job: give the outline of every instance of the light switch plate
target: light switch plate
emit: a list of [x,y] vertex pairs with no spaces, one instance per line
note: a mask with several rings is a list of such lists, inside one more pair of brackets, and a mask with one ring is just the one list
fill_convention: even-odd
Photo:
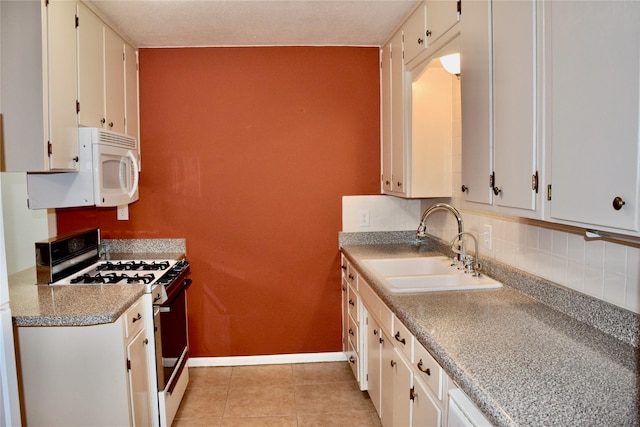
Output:
[[485,249],[491,250],[492,248],[492,226],[487,224],[486,223],[483,227],[483,242]]

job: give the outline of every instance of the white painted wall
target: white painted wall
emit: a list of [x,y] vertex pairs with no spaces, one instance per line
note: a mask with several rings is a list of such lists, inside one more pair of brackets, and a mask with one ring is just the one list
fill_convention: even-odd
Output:
[[55,214],[48,215],[47,210],[28,210],[27,205],[26,173],[0,173],[0,183],[2,187],[2,196],[4,223],[7,269],[9,275],[35,265],[35,251],[34,242],[42,240],[46,240],[49,236],[49,223],[53,220],[52,224],[55,228]]

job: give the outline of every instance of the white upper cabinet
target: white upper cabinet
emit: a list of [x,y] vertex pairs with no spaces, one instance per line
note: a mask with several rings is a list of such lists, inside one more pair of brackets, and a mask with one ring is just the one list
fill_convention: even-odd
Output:
[[463,199],[474,204],[493,205],[490,209],[521,216],[542,217],[542,209],[538,209],[540,202],[538,165],[541,151],[538,141],[538,108],[536,6],[535,0],[519,1],[477,1],[465,3],[462,17],[461,82],[462,116],[462,183]]
[[139,120],[138,97],[138,61],[137,50],[129,44],[125,44],[125,97],[126,101],[125,106],[125,120],[126,134],[139,140]]
[[545,91],[547,112],[547,140],[551,151],[550,181],[551,186],[550,219],[617,231],[634,232],[639,231],[638,216],[640,178],[638,174],[640,113],[640,1],[592,1],[587,2],[545,2],[544,26],[546,30],[545,79],[548,85]]
[[4,118],[5,171],[22,171],[41,172],[78,170],[78,139],[76,106],[77,92],[76,38],[75,20],[76,6],[74,1],[16,1],[12,2],[0,2],[1,16],[2,111]]
[[[532,211],[536,210],[538,174],[538,136],[536,120],[537,91],[536,3],[532,0],[520,1],[496,1],[492,3],[493,60],[494,158],[495,179],[494,184],[494,204],[498,206]],[[528,215],[524,211],[519,215]]]
[[[79,102],[78,125],[88,127],[97,127],[138,137],[137,94],[137,65],[135,49],[130,46],[85,5],[78,2],[78,67],[79,71],[78,84],[78,96]],[[127,116],[130,112],[131,130],[127,131]]]
[[125,133],[125,65],[124,50],[125,44],[123,40],[119,35],[109,28],[105,27],[104,45],[105,67],[105,101],[106,129],[116,132]]
[[430,0],[422,3],[407,20],[404,24],[402,28],[404,35],[404,61],[406,65],[435,42],[458,22],[459,18],[459,9],[460,3],[456,0]]
[[427,40],[427,45],[431,45],[435,42],[450,29],[460,20],[461,4],[461,0],[426,0],[426,6],[427,14],[426,18],[427,26],[426,30]]
[[78,114],[78,124],[87,127],[103,127],[105,122],[104,89],[104,83],[105,75],[103,45],[104,34],[102,21],[82,3],[78,3],[78,63],[79,67],[78,80],[78,93],[80,108]]
[[491,5],[489,0],[464,2],[464,10],[461,19],[461,74],[460,78],[461,92],[462,148],[462,198],[467,202],[491,204],[493,197],[490,180],[493,171],[492,140],[492,80]]
[[390,42],[381,49],[380,59],[381,63],[381,72],[380,76],[381,80],[381,192],[386,193],[391,192],[391,142],[392,134],[391,125],[392,121],[391,104],[391,56],[392,42]]
[[404,60],[405,64],[408,63],[421,53],[427,46],[426,34],[427,28],[426,29],[427,11],[426,4],[422,3],[412,14],[404,24],[402,28],[404,39]]
[[382,193],[403,196],[405,192],[405,168],[404,164],[405,158],[404,135],[404,74],[405,70],[402,55],[402,32],[398,31],[382,50],[381,61],[381,104],[382,126],[381,145]]

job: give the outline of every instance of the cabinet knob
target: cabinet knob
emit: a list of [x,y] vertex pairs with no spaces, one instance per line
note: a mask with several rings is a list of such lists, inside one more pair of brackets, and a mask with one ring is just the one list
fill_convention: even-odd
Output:
[[75,156],[72,160],[77,163],[79,161],[79,157],[77,156]]
[[397,364],[398,363],[393,360],[391,360],[390,363],[390,365],[392,368],[396,366]]
[[384,343],[384,340],[381,336],[379,339],[379,343],[382,344]]
[[343,270],[347,270],[347,266],[345,265],[341,265],[341,269]]
[[101,124],[105,124],[106,123],[106,119],[104,118],[103,117],[100,121]]
[[109,126],[111,129],[114,125],[114,123],[113,122],[109,122]]
[[374,329],[373,334],[376,335],[378,334],[378,330],[376,329]]
[[349,302],[348,300],[349,305],[354,306],[355,306],[355,305],[354,301],[350,299]]
[[144,345],[148,345],[149,342],[147,338],[145,338],[143,342]]
[[614,209],[616,210],[620,210],[625,204],[626,203],[621,197],[617,196],[618,197],[615,197],[612,204]]
[[495,187],[494,185],[493,190],[494,193],[497,197],[500,194],[502,190],[498,187]]
[[402,187],[402,182],[398,181],[397,183],[397,187]]
[[135,322],[142,319],[142,317],[140,313],[138,313],[137,316],[132,319],[132,323],[136,323]]
[[386,180],[385,183],[385,185],[389,186],[390,185],[390,181],[388,180]]
[[419,45],[422,45],[424,42],[425,41],[421,38],[417,38],[419,39],[417,41]]
[[426,36],[429,37],[433,34],[432,33],[430,30],[426,30]]
[[350,356],[348,360],[350,363],[355,364],[355,358],[352,356]]
[[348,331],[349,335],[354,336],[355,336],[355,335],[354,331],[350,328]]
[[400,337],[400,332],[398,331],[395,335],[394,337],[396,340],[404,345],[406,345],[406,341],[405,339]]
[[468,192],[469,188],[465,185],[463,185],[461,186],[461,190],[464,194],[464,192]]

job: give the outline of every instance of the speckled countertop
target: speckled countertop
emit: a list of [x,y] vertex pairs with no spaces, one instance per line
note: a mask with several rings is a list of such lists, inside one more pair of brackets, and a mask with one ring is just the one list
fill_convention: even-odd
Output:
[[[9,276],[10,304],[14,324],[19,327],[48,326],[86,326],[114,322],[136,301],[144,294],[145,286],[141,284],[75,285],[37,285],[35,266]],[[121,259],[152,260],[183,259],[185,254],[180,248],[169,247],[177,252],[109,252],[108,258],[114,260]],[[145,245],[144,250],[150,250]]]
[[[639,425],[640,407],[638,401],[640,359],[637,347],[559,311],[518,290],[522,283],[508,283],[508,273],[499,278],[506,286],[500,289],[472,291],[435,292],[418,294],[392,295],[386,291],[376,277],[361,262],[365,258],[424,256],[426,251],[411,243],[342,245],[342,251],[376,292],[493,424],[500,426],[617,426]],[[631,319],[638,319],[631,313],[621,313]],[[605,310],[613,310],[605,304]]]

